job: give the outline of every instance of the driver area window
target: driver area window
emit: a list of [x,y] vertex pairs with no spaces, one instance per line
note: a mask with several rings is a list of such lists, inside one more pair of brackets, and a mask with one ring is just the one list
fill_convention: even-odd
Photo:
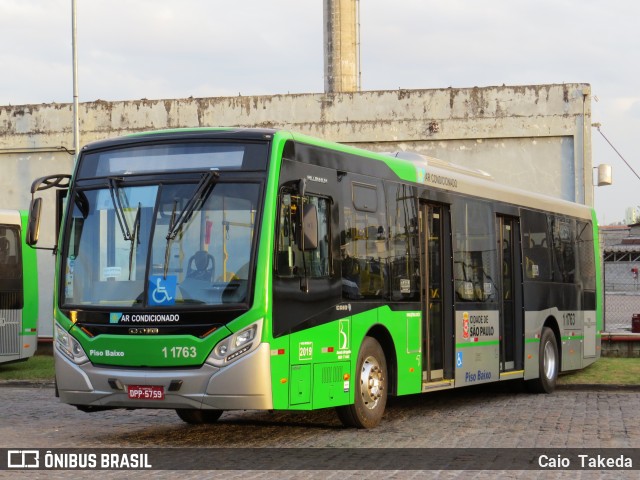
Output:
[[[330,276],[330,240],[329,223],[330,199],[313,195],[306,195],[302,197],[294,193],[283,190],[280,196],[277,235],[277,246],[274,264],[277,275],[283,277],[296,277],[321,278]],[[301,221],[303,211],[314,211],[317,219],[317,248],[312,248],[303,245]],[[308,206],[316,207],[309,210]]]

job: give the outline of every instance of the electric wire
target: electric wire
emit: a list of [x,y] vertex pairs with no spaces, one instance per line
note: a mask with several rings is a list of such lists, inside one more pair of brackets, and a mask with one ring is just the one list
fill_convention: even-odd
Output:
[[634,173],[636,177],[640,180],[640,176],[627,161],[622,155],[614,146],[604,134],[601,130],[599,126],[596,126],[597,130],[611,147],[618,155],[632,172]]

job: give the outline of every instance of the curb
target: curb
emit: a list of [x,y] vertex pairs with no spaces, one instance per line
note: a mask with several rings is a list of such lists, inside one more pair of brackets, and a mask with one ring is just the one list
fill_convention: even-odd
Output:
[[0,387],[16,387],[39,388],[55,388],[55,382],[47,380],[0,380]]

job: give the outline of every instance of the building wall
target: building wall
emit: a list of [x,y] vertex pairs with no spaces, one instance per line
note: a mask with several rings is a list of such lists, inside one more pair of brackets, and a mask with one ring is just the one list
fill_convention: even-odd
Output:
[[[591,96],[588,84],[564,84],[560,85],[543,85],[380,91],[349,93],[277,95],[248,97],[168,99],[110,102],[98,101],[79,104],[81,144],[100,139],[151,129],[210,126],[270,127],[284,128],[335,141],[380,151],[413,150],[466,166],[483,169],[500,181],[521,188],[591,205],[593,200],[591,149]],[[30,183],[38,176],[55,173],[69,173],[73,165],[72,108],[70,104],[46,104],[42,105],[0,106],[0,158],[3,174],[1,179],[3,208],[28,208]],[[53,260],[50,252],[40,251],[39,256],[41,299],[41,335],[51,335],[50,321]],[[51,246],[54,242],[54,211],[53,194],[45,193],[44,219],[41,226],[40,246]]]
[[622,244],[623,239],[629,238],[630,234],[630,227],[626,226],[601,226],[600,228],[601,246],[603,249],[607,249],[607,247],[611,247]]

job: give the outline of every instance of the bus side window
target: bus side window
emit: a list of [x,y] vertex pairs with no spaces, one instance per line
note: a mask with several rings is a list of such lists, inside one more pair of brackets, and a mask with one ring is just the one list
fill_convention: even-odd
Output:
[[388,259],[384,194],[380,183],[363,177],[364,182],[344,181],[343,200],[343,214],[345,225],[340,235],[341,239],[341,260],[343,297],[350,300],[361,299],[385,298],[388,294]]
[[488,302],[496,300],[498,272],[495,233],[494,229],[487,229],[486,225],[490,224],[492,216],[491,208],[489,204],[473,201],[457,200],[453,205],[452,211],[453,215],[454,251],[454,286],[458,301]]
[[414,189],[406,185],[389,183],[387,189],[387,203],[389,223],[389,233],[388,237],[389,247],[388,256],[390,283],[390,298],[395,301],[414,301],[419,299],[421,287],[418,221],[418,212]]
[[328,277],[330,274],[330,234],[329,225],[330,203],[328,199],[316,196],[308,196],[304,198],[309,204],[315,206],[315,210],[317,215],[317,238],[318,240],[317,247],[312,250],[301,252],[305,257],[307,272],[307,276],[316,278],[323,277]]
[[549,245],[551,244],[548,238],[548,234],[547,215],[543,213],[524,210],[522,212],[522,224],[523,246],[524,266],[525,280],[542,281],[548,281],[552,279],[552,265]]
[[590,291],[595,290],[596,269],[595,264],[593,238],[593,232],[591,222],[577,222],[577,245],[579,264],[580,268],[578,274],[581,282],[584,289]]
[[570,219],[549,215],[549,224],[553,246],[553,250],[555,262],[554,275],[554,281],[568,283],[574,283],[575,279],[575,247],[574,242],[576,238],[575,221]]

